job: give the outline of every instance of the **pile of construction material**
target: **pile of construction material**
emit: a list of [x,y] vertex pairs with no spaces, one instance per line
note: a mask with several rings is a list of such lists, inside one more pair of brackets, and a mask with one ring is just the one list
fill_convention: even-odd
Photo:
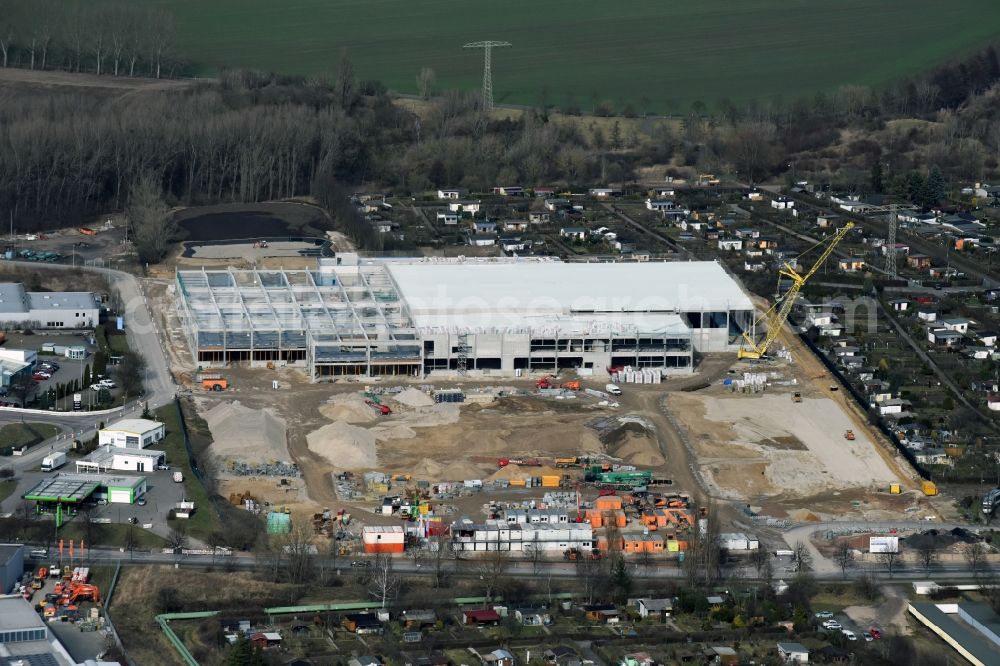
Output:
[[343,469],[356,469],[371,468],[377,466],[376,436],[371,430],[346,423],[341,420],[311,432],[307,437],[307,443],[310,450],[326,459],[330,464]]
[[662,382],[662,370],[655,368],[634,368],[631,366],[625,366],[609,374],[612,382],[617,383],[646,384],[657,384]]
[[768,376],[764,373],[756,373],[744,372],[741,379],[727,379],[722,382],[734,392],[753,393],[757,393],[765,390],[768,383]]
[[224,460],[229,459],[237,459],[248,465],[267,463],[289,459],[285,421],[269,409],[251,409],[234,401],[220,404],[204,415],[213,438],[210,450],[216,458]]

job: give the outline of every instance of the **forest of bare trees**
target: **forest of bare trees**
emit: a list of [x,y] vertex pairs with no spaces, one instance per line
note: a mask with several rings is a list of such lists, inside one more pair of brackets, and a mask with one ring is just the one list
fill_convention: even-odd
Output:
[[33,69],[52,69],[118,76],[146,76],[158,78],[174,71],[178,63],[174,49],[174,32],[172,15],[167,11],[146,4],[126,1],[93,3],[82,0],[0,0],[0,66]]

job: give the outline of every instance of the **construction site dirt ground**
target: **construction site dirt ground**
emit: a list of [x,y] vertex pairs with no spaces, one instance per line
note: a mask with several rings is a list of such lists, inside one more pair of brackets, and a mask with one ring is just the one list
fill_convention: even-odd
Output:
[[[464,404],[455,418],[429,413],[429,409],[391,403],[394,414],[360,423],[342,424],[321,411],[333,397],[351,394],[360,399],[364,382],[310,383],[302,371],[290,368],[262,369],[235,367],[223,370],[231,388],[220,394],[205,394],[193,383],[197,372],[176,313],[171,275],[145,281],[147,295],[170,344],[164,345],[176,379],[196,394],[202,415],[221,402],[236,400],[248,408],[270,408],[287,423],[287,456],[301,468],[303,488],[291,491],[267,479],[223,478],[225,492],[242,493],[254,484],[263,499],[301,513],[343,508],[366,522],[394,521],[371,514],[372,502],[360,505],[338,500],[333,477],[346,467],[338,464],[340,448],[325,448],[315,438],[331,425],[374,445],[374,460],[352,469],[411,474],[431,482],[472,478],[488,479],[497,474],[496,457],[557,457],[603,453],[673,480],[675,489],[690,492],[700,504],[713,500],[735,519],[744,503],[761,513],[798,522],[850,516],[872,518],[898,517],[924,499],[916,491],[913,472],[890,448],[844,391],[830,391],[834,381],[823,365],[786,329],[777,342],[792,351],[794,362],[777,361],[752,365],[737,361],[732,353],[703,356],[694,376],[672,379],[660,385],[627,385],[616,409],[598,406],[594,399],[559,400],[531,395],[503,398],[491,404]],[[433,384],[436,388],[508,386],[526,394],[534,392],[534,378],[473,380],[393,380],[392,384]],[[761,395],[732,394],[720,384],[723,377],[738,377],[745,371],[777,373],[780,377]],[[482,495],[456,501],[453,510],[481,517]],[[634,417],[631,423],[596,429],[592,422],[608,417]],[[888,495],[888,484],[897,480],[904,484],[904,495]],[[540,497],[544,489],[510,491],[520,498]],[[604,379],[583,379],[584,386],[603,389]],[[845,429],[853,430],[857,438],[850,443],[843,437]],[[802,392],[802,403],[792,402],[792,391]],[[519,473],[541,475],[530,468]],[[289,258],[272,258],[284,264]]]

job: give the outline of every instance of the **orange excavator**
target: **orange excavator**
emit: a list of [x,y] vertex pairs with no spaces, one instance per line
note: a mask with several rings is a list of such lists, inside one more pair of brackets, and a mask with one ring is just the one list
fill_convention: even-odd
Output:
[[60,595],[60,606],[66,606],[75,605],[80,601],[90,601],[96,603],[100,603],[100,594],[99,589],[96,585],[81,583],[70,583],[68,584],[57,584],[55,592]]

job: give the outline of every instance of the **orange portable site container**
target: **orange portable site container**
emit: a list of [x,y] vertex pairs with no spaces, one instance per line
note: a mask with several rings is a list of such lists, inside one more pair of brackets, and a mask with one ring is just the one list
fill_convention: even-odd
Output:
[[596,498],[594,502],[594,508],[600,510],[621,510],[623,507],[622,498],[618,496],[613,496],[609,495]]

